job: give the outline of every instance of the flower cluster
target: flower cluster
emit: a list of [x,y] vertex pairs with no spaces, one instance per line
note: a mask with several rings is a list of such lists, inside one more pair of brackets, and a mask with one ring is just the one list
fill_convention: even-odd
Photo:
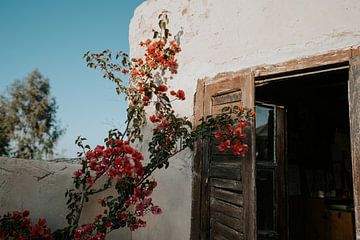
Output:
[[129,209],[130,206],[134,206],[133,212],[129,210],[130,211],[124,212],[118,212],[117,215],[120,221],[126,221],[129,228],[133,231],[141,227],[146,227],[146,221],[142,218],[149,212],[156,215],[161,213],[161,208],[158,206],[153,204],[151,196],[153,189],[157,186],[157,182],[154,180],[151,181],[147,181],[143,184],[135,189],[134,193],[129,199],[125,201],[125,206]]
[[126,177],[130,177],[136,179],[140,179],[144,173],[144,169],[143,165],[141,161],[144,159],[141,153],[129,145],[129,142],[118,139],[110,138],[106,143],[107,146],[103,146],[99,145],[92,150],[88,150],[86,153],[86,158],[87,159],[83,160],[86,167],[85,172],[84,169],[80,169],[74,172],[74,177],[81,180],[85,179],[88,185],[93,185],[94,179],[106,173],[111,179],[118,181]]
[[[172,74],[177,73],[178,65],[175,56],[182,50],[175,41],[168,41],[167,37],[163,36],[153,40],[148,39],[144,42],[140,42],[140,46],[146,47],[144,59],[140,58],[136,59],[131,67],[130,73],[132,84],[133,84],[132,89],[138,91],[142,96],[142,101],[144,106],[148,106],[151,99],[154,94],[161,98],[166,96],[166,93],[168,89],[167,85],[161,81],[154,81],[153,78],[156,74],[155,71],[159,69],[163,73],[168,70]],[[179,90],[176,92],[172,90],[170,94],[182,100],[185,100],[185,94],[183,90]]]
[[244,110],[241,106],[239,107],[235,106],[235,113],[237,117],[234,124],[218,125],[217,130],[214,135],[215,139],[219,140],[220,142],[217,148],[218,151],[223,152],[229,150],[231,150],[235,156],[245,157],[248,150],[248,146],[246,143],[246,137],[245,129],[249,123],[249,118],[255,117],[255,112],[246,110]]
[[[174,56],[181,51],[181,49],[178,44],[178,43],[174,41],[170,41],[168,46],[165,38],[161,38],[159,39],[153,39],[155,40],[148,39],[144,42],[140,42],[140,46],[146,48],[145,59],[145,63],[152,69],[156,69],[161,68],[162,72],[168,69],[171,73],[176,74],[177,72],[178,64]],[[131,73],[132,78],[133,77],[140,73],[135,69],[131,70],[136,74]],[[139,58],[138,63],[141,69],[143,60]],[[141,70],[140,72],[141,75]]]
[[0,226],[0,239],[31,240],[39,239],[46,240],[52,240],[51,230],[46,226],[46,220],[41,218],[40,218],[36,224],[32,223],[29,217],[29,211],[25,210],[24,212],[15,211],[11,213],[8,213],[1,217]]
[[85,225],[77,229],[74,235],[74,240],[105,240],[106,234],[102,232],[96,231],[96,228],[94,224],[85,224]]

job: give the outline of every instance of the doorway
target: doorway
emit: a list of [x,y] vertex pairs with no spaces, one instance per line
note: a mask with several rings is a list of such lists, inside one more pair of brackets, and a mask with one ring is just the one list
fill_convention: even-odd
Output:
[[256,79],[255,96],[257,116],[256,127],[256,160],[257,212],[257,233],[259,240],[286,239],[296,240],[305,239],[311,240],[316,239],[338,240],[343,239],[355,240],[354,213],[354,200],[350,142],[348,91],[348,81],[349,77],[347,64],[337,64],[320,68],[297,72],[293,74],[268,76],[262,79]]

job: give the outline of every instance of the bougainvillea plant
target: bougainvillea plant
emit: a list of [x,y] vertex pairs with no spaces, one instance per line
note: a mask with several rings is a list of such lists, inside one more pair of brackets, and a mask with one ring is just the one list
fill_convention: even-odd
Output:
[[[168,15],[164,12],[159,15],[159,31],[153,30],[153,38],[139,43],[144,50],[144,56],[140,58],[131,58],[124,52],[113,53],[108,50],[98,53],[87,52],[84,56],[88,67],[100,69],[104,77],[114,82],[118,94],[124,94],[128,103],[126,127],[124,131],[111,130],[105,140],[103,145],[99,145],[92,149],[89,145],[83,143],[85,138],[78,138],[75,143],[83,150],[79,155],[81,162],[81,168],[74,172],[74,188],[66,191],[67,204],[69,212],[67,217],[68,227],[51,232],[46,226],[45,219],[40,219],[37,224],[32,224],[28,217],[29,212],[8,214],[0,218],[0,239],[70,239],[81,240],[104,239],[109,232],[121,228],[127,227],[133,230],[146,226],[145,215],[151,213],[156,215],[162,212],[161,208],[153,202],[151,195],[158,183],[151,176],[158,169],[169,167],[169,159],[186,148],[192,148],[196,138],[214,137],[220,142],[217,147],[219,151],[232,151],[235,156],[243,157],[247,154],[248,148],[246,141],[245,129],[254,116],[253,111],[237,106],[224,108],[221,114],[206,117],[194,128],[188,118],[179,116],[172,107],[172,101],[182,101],[186,99],[185,92],[181,89],[169,89],[168,83],[178,71],[178,65],[176,55],[181,52],[178,36],[173,36],[167,28],[168,22]],[[97,201],[103,210],[89,223],[80,226],[79,222],[84,204],[94,195],[105,191],[113,187],[117,193],[113,195],[106,195]],[[143,154],[133,147],[131,143],[143,141],[142,128],[147,121],[153,127],[152,140],[148,143],[149,159],[144,160]],[[155,107],[154,114],[147,116],[146,112],[151,107]],[[129,83],[124,85],[123,78],[129,79]]]

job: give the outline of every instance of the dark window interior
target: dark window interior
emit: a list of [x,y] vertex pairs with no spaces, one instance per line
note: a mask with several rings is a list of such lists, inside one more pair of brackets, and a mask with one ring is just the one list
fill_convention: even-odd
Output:
[[[300,240],[324,239],[328,240],[337,239],[354,239],[354,213],[351,163],[347,82],[348,78],[348,69],[331,71],[270,81],[265,84],[256,87],[256,101],[272,104],[285,106],[287,110],[286,137],[286,156],[287,162],[286,175],[288,214],[288,227],[289,239]],[[258,192],[258,220],[259,227],[272,225],[272,220],[267,223],[261,222],[265,219],[274,219],[274,214],[267,209],[270,205],[277,206],[271,203],[275,197],[265,191],[270,188],[271,182],[263,182],[261,186],[257,182]],[[257,153],[268,157],[269,150],[257,144]],[[258,172],[263,178],[275,183],[269,172]],[[276,188],[272,188],[275,195],[276,195]],[[267,144],[266,148],[272,145]]]

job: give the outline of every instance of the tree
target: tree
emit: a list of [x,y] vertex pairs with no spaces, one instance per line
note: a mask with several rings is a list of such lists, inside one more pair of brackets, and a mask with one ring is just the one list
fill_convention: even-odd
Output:
[[23,81],[15,81],[8,90],[8,96],[1,98],[3,99],[0,103],[1,109],[0,113],[3,129],[0,130],[6,132],[5,137],[1,142],[0,153],[6,154],[14,157],[32,159],[36,158],[41,159],[52,157],[54,147],[59,137],[66,131],[60,127],[56,118],[56,113],[57,107],[55,99],[50,96],[50,89],[49,80],[43,77],[38,70],[33,70],[31,74]]
[[12,128],[12,123],[11,125],[9,121],[6,121],[6,116],[8,103],[6,99],[2,96],[0,96],[0,156],[5,156],[9,154],[10,132],[11,134]]

